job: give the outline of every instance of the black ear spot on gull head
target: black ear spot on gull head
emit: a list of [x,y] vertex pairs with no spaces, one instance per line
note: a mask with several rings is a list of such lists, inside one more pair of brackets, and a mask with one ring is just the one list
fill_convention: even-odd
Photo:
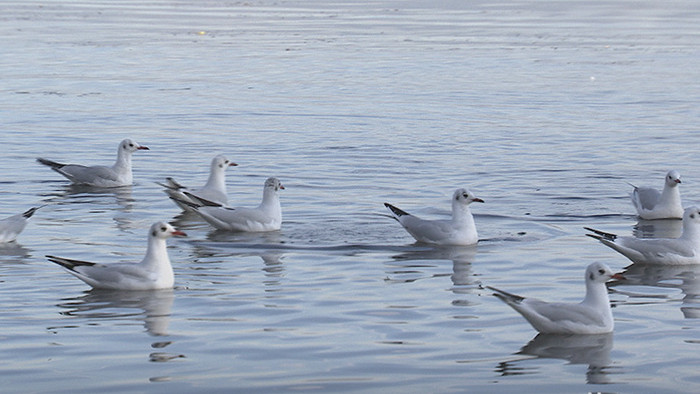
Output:
[[594,280],[594,274],[592,273],[590,273],[589,278],[590,280]]
[[695,214],[690,214],[690,218],[693,219],[695,218]]
[[157,232],[155,230],[152,232],[152,236],[155,236],[153,237],[157,236]]

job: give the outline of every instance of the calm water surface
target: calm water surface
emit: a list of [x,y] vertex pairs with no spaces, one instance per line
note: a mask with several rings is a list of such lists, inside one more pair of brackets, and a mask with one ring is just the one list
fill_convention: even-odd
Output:
[[[685,205],[700,204],[700,159],[697,134],[700,121],[700,6],[695,1],[503,1],[369,1],[145,1],[98,2],[92,1],[2,1],[0,22],[0,128],[0,212],[5,216],[45,203],[17,242],[0,248],[0,376],[6,392],[518,392],[695,392],[700,379],[700,268],[629,267],[628,281],[610,288],[617,328],[612,335],[585,337],[538,336],[524,319],[478,286],[487,284],[546,299],[579,300],[583,293],[583,269],[592,261],[603,261],[619,272],[629,261],[582,235],[584,225],[639,236],[678,235],[680,222],[638,223],[628,199],[629,183],[658,185],[669,168],[680,170]],[[181,215],[155,183],[170,175],[189,186],[203,184],[211,157],[221,152],[240,165],[228,171],[229,200],[235,205],[257,205],[266,176],[282,179],[283,229],[269,234],[218,233],[196,218]],[[144,252],[147,227],[156,220],[170,220],[190,236],[168,241],[177,281],[173,291],[133,293],[93,291],[43,258],[47,254],[104,262],[139,260]],[[473,248],[439,248],[416,244],[383,210],[385,200],[426,218],[447,216],[450,196],[456,187],[467,187],[487,202],[473,208],[482,241]],[[113,162],[117,143],[127,136],[152,149],[134,154],[134,187],[100,191],[72,188],[58,175],[34,162],[36,156],[88,164]]]

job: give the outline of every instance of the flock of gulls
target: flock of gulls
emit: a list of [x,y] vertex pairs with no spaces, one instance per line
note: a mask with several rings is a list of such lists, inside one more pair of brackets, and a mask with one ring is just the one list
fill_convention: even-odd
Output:
[[[662,191],[648,187],[634,187],[631,197],[640,219],[682,219],[682,235],[677,238],[638,238],[631,236],[622,236],[587,227],[588,235],[623,255],[635,263],[672,265],[700,264],[700,208],[693,206],[683,210],[678,186],[682,182],[677,171],[668,171]],[[169,177],[161,185],[168,197],[184,211],[195,213],[215,228],[228,231],[247,232],[277,231],[281,228],[282,214],[278,191],[285,188],[276,177],[265,180],[261,204],[254,208],[228,206],[225,178],[226,168],[238,165],[219,155],[212,159],[208,181],[201,188],[188,188]],[[606,283],[612,279],[623,279],[622,275],[614,273],[605,264],[597,262],[587,266],[584,277],[586,290],[584,299],[579,303],[547,302],[517,295],[489,286],[495,296],[517,311],[539,332],[554,334],[596,334],[613,332],[614,325]],[[156,222],[149,228],[147,249],[144,258],[138,263],[119,263],[103,264],[47,255],[48,260],[59,265],[78,278],[94,288],[121,290],[150,290],[172,288],[174,284],[174,273],[166,250],[166,240],[173,236],[187,236],[166,222]],[[391,215],[418,242],[440,245],[475,245],[478,241],[478,233],[470,208],[472,202],[485,202],[466,189],[458,189],[453,193],[451,218],[446,220],[428,220],[417,217],[389,203],[384,203]],[[133,182],[131,161],[133,152],[150,149],[126,138],[119,144],[116,162],[111,166],[87,166],[75,164],[64,164],[38,157],[38,162],[49,167],[75,184],[103,188],[130,186]],[[0,243],[13,242],[40,207],[35,207],[0,221]]]

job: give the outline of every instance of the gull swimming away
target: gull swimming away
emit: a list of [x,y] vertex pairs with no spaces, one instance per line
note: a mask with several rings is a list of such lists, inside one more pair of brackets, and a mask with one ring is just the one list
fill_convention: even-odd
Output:
[[25,228],[29,220],[39,208],[43,206],[38,207],[34,207],[22,213],[16,214],[0,220],[0,244],[15,241],[17,237]]
[[660,192],[656,189],[649,187],[639,187],[632,185],[634,189],[631,194],[631,200],[637,211],[640,218],[649,220],[654,219],[680,219],[683,215],[683,210],[680,193],[678,185],[681,184],[680,174],[674,170],[670,170],[665,177],[664,189]]
[[172,236],[187,236],[184,232],[174,229],[170,224],[163,222],[156,222],[149,229],[147,251],[142,261],[138,263],[120,263],[104,264],[70,259],[47,255],[48,260],[62,266],[70,273],[94,288],[101,289],[124,290],[151,290],[172,288],[174,284],[174,275],[172,267],[166,248],[166,239]]
[[207,222],[219,230],[242,232],[262,232],[275,231],[281,229],[282,215],[278,191],[285,188],[277,178],[272,177],[267,179],[264,185],[262,201],[257,208],[233,207],[227,207],[198,197],[185,191],[187,196],[197,201],[196,203],[180,200],[179,202],[188,205]]
[[510,306],[523,316],[538,332],[546,334],[600,334],[613,332],[614,324],[606,282],[611,279],[625,279],[621,274],[614,274],[607,265],[597,262],[589,265],[585,272],[586,296],[580,303],[547,302],[532,298],[528,298],[512,294],[496,288],[488,286],[485,287],[494,291],[494,295]]
[[183,210],[189,212],[195,211],[191,206],[179,201],[185,201],[197,204],[197,200],[192,199],[184,193],[187,192],[195,197],[223,205],[227,205],[228,201],[225,178],[226,168],[238,165],[232,162],[222,155],[218,155],[211,160],[209,177],[206,183],[202,187],[195,189],[190,189],[180,184],[170,177],[166,178],[166,184],[157,183],[165,188],[165,193]]
[[111,166],[86,166],[75,164],[64,164],[42,158],[37,158],[38,162],[49,167],[53,170],[64,176],[74,184],[108,188],[132,185],[133,181],[132,168],[132,153],[138,150],[149,150],[149,148],[138,144],[130,139],[125,139],[119,145],[115,164]]
[[472,245],[478,243],[478,235],[474,220],[469,207],[472,202],[485,202],[481,199],[476,197],[466,189],[460,188],[454,192],[452,200],[452,218],[449,220],[428,220],[419,218],[400,209],[388,203],[383,204],[388,208],[392,215],[392,217],[400,223],[410,235],[420,242],[442,245]]
[[621,236],[587,227],[583,227],[594,234],[585,234],[598,240],[605,245],[620,253],[635,263],[644,264],[683,265],[700,263],[700,208],[694,206],[685,209],[682,224],[682,235],[678,238],[638,238],[631,236]]

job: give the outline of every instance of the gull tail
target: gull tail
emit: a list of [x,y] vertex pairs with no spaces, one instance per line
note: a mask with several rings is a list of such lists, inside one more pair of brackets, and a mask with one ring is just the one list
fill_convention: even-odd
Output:
[[84,261],[69,259],[50,255],[46,255],[47,259],[52,262],[57,264],[65,268],[70,271],[75,271],[75,268],[81,266],[94,266],[95,263]]
[[171,177],[167,177],[166,179],[166,183],[154,182],[157,184],[167,189],[175,191],[178,191],[182,189],[186,189],[186,187],[182,185],[177,182]]
[[189,192],[184,192],[185,195],[195,201],[201,204],[200,206],[208,206],[219,207],[223,207],[223,205],[203,198],[195,195]]
[[22,216],[27,219],[31,218],[37,210],[45,206],[46,205],[42,205],[40,206],[31,208],[23,213]]
[[608,241],[613,241],[617,238],[616,234],[604,232],[602,231],[587,227],[583,228],[588,231],[595,233],[593,234],[587,234],[585,235],[601,241],[605,240]]
[[38,162],[49,167],[50,167],[55,170],[60,169],[66,165],[66,164],[59,163],[57,162],[42,158],[37,158],[37,162]]
[[392,217],[397,220],[398,220],[399,217],[404,216],[410,216],[410,214],[388,203],[384,203],[385,207],[386,207],[392,212],[394,216]]
[[202,207],[203,205],[190,201],[180,198],[172,196],[169,198],[176,202],[190,207],[194,209],[195,211]]
[[521,296],[504,291],[490,286],[486,286],[484,287],[495,292],[493,295],[507,303],[519,303],[521,302],[526,298]]

